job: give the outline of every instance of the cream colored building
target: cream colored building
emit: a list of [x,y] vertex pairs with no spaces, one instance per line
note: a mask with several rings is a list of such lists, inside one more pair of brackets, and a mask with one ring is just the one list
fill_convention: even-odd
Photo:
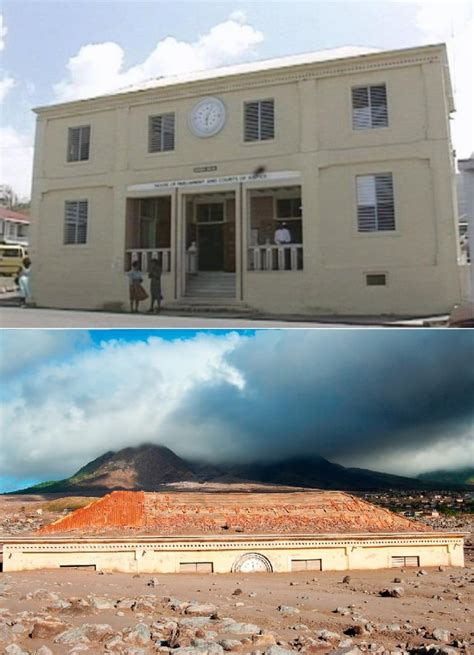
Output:
[[138,260],[145,278],[152,258],[158,258],[162,266],[163,293],[166,305],[200,304],[235,305],[267,312],[310,314],[424,314],[446,312],[461,299],[454,172],[448,117],[454,108],[444,44],[393,51],[342,49],[156,80],[115,94],[38,109],[32,211],[37,217],[32,234],[33,291],[36,302],[45,306],[80,308],[113,308],[128,305],[127,273],[133,260]]
[[3,571],[85,566],[100,570],[171,573],[208,572],[271,572],[345,570],[464,565],[463,543],[465,534],[458,532],[437,532],[424,525],[346,493],[334,491],[297,490],[289,492],[253,493],[151,492],[115,491],[39,529],[38,535],[5,539],[3,547]]
[[170,538],[148,537],[106,538],[102,537],[76,538],[9,539],[3,546],[3,568],[4,572],[69,567],[89,567],[99,570],[158,573],[188,573],[271,572],[343,570],[443,566],[464,566],[463,535],[456,533],[425,534],[306,535],[278,537],[272,536],[234,536],[230,538],[194,537]]

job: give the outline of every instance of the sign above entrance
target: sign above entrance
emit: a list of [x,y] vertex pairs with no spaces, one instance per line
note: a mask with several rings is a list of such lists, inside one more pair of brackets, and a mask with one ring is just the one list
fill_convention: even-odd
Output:
[[214,185],[242,183],[249,182],[294,179],[299,178],[302,174],[298,171],[279,171],[259,174],[229,175],[229,176],[195,179],[166,181],[131,185],[126,188],[128,192],[143,192],[161,189],[183,188],[206,185],[210,186]]

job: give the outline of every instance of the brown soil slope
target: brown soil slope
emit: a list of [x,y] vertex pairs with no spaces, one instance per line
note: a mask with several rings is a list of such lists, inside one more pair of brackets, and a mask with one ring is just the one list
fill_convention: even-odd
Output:
[[390,532],[410,532],[431,531],[427,526],[410,520],[343,492],[315,491],[287,493],[250,493],[246,494],[230,493],[156,493],[116,491],[42,528],[39,534],[50,534],[77,530],[86,533],[132,531],[143,534],[172,535],[201,534],[214,535],[238,532],[249,534],[294,534]]

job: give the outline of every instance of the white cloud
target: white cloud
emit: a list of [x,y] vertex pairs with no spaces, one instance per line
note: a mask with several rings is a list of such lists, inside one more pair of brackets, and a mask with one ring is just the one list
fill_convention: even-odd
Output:
[[124,51],[117,43],[109,42],[83,46],[76,55],[68,61],[68,76],[54,86],[56,100],[62,102],[99,95],[156,77],[208,69],[239,61],[254,54],[254,48],[263,41],[263,34],[244,22],[247,16],[242,12],[233,12],[227,20],[213,27],[194,42],[185,42],[169,36],[158,42],[153,50],[143,62],[127,69],[124,68]]
[[10,90],[15,86],[15,82],[13,78],[6,76],[0,79],[0,104],[2,103]]
[[0,375],[9,376],[21,373],[28,373],[32,366],[36,366],[41,362],[45,363],[65,354],[70,353],[77,347],[91,343],[87,332],[62,330],[55,331],[41,330],[1,330],[0,335],[0,348],[2,355],[0,359]]
[[32,133],[22,133],[11,126],[0,126],[0,183],[9,184],[20,198],[29,198],[31,193],[31,186],[33,162],[33,140],[34,138]]
[[[15,84],[15,80],[9,76],[5,75],[0,81],[0,104],[2,103],[8,93],[13,87]],[[3,24],[3,16],[4,15],[0,14],[0,52],[5,48],[5,38],[8,31],[7,27]]]
[[365,332],[264,330],[252,336],[200,334],[192,339],[169,341],[154,336],[145,341],[110,341],[88,347],[61,332],[11,332],[3,336],[9,384],[2,389],[2,433],[10,436],[0,451],[0,475],[28,479],[64,477],[104,452],[151,441],[165,445],[184,457],[202,457],[211,461],[268,460],[315,453],[349,466],[361,466],[408,475],[432,468],[464,466],[472,455],[472,416],[470,412],[474,374],[467,354],[473,349],[470,334],[451,335],[446,332]]
[[467,158],[474,150],[474,100],[473,96],[474,64],[474,17],[471,3],[454,1],[450,2],[415,2],[416,8],[416,23],[422,34],[423,43],[446,42],[450,64],[450,69],[454,90],[456,110],[451,126],[453,142],[459,158]]
[[[137,445],[146,441],[158,441],[174,449],[178,444],[159,431],[163,422],[180,403],[188,391],[197,385],[216,384],[224,381],[241,388],[242,379],[236,370],[224,361],[224,357],[242,337],[233,334],[223,337],[203,335],[191,340],[169,342],[156,337],[149,338],[147,342],[108,342],[95,349],[80,353],[68,361],[52,363],[32,369],[31,374],[12,383],[2,411],[4,434],[10,435],[0,451],[0,475],[24,477],[42,475],[49,477],[72,473],[87,461],[113,448]],[[23,334],[11,336],[11,342],[18,340],[17,354],[23,347],[41,348],[41,338],[49,348],[58,334],[53,332],[48,336],[35,335],[23,342]],[[71,346],[66,338],[65,348]]]
[[0,51],[4,50],[5,44],[5,38],[8,31],[7,27],[4,25],[3,20],[3,16],[4,15],[0,14]]
[[407,452],[406,448],[399,449],[394,441],[393,449],[388,449],[382,453],[367,454],[362,457],[353,452],[337,458],[337,463],[350,467],[358,467],[416,478],[418,474],[438,470],[454,470],[468,466],[474,461],[474,442],[472,438],[472,420],[469,420],[465,426],[458,426],[446,425],[444,431],[432,435],[432,439],[428,448],[425,442],[421,447],[417,445],[418,434],[411,433],[413,446]]

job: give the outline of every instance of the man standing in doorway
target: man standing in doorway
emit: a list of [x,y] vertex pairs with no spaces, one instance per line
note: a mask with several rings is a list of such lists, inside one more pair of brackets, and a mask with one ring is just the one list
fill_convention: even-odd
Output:
[[276,245],[282,245],[286,244],[291,243],[291,235],[287,227],[286,222],[283,222],[276,230],[274,236],[274,241]]

